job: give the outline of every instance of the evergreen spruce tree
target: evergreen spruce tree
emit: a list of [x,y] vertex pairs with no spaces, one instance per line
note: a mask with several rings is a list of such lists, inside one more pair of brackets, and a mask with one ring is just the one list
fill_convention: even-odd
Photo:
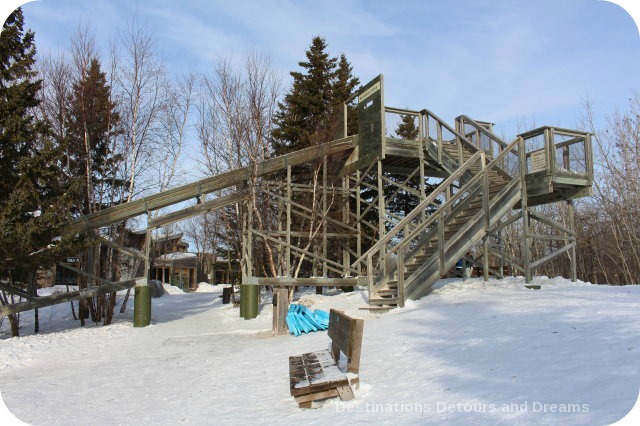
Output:
[[396,133],[401,139],[408,140],[416,140],[418,136],[419,132],[419,128],[417,127],[415,118],[410,115],[401,115],[401,121],[398,125],[396,129]]
[[37,93],[41,87],[41,81],[36,79],[36,72],[32,70],[35,60],[34,32],[23,30],[23,11],[19,8],[10,15],[4,24],[0,37],[0,165],[3,172],[3,177],[0,181],[0,205],[6,205],[12,191],[19,179],[19,166],[21,161],[28,156],[34,147],[39,124],[34,118],[32,111],[38,104]]
[[[399,190],[396,195],[388,204],[390,211],[398,216],[403,217],[414,209],[421,202],[416,196],[404,190]],[[395,133],[400,139],[409,140],[417,140],[419,133],[419,129],[416,123],[416,117],[409,115],[401,115],[401,120],[396,128]],[[420,188],[419,176],[418,175],[405,184],[407,186],[419,192]],[[407,176],[401,175],[390,175],[389,178],[399,183],[403,183]],[[427,196],[435,188],[435,185],[425,182],[425,192]],[[398,188],[393,185],[385,188],[385,193],[391,194]]]
[[291,90],[285,97],[283,102],[279,103],[279,110],[275,116],[276,128],[273,132],[275,155],[280,155],[332,140],[335,135],[335,122],[341,112],[340,106],[344,99],[351,95],[360,81],[352,75],[352,68],[345,56],[341,55],[340,59],[330,57],[326,51],[327,45],[323,38],[317,36],[312,39],[311,47],[306,51],[306,61],[302,61],[297,64],[303,68],[304,72],[292,71],[293,83]]
[[[24,30],[24,20],[21,8],[14,11],[5,22],[0,37],[0,165],[3,175],[0,181],[0,275],[15,287],[25,287],[33,283],[37,267],[48,267],[69,248],[64,242],[53,243],[58,235],[58,225],[68,218],[69,207],[73,200],[73,192],[60,177],[60,150],[48,137],[48,127],[46,123],[35,118],[33,112],[40,102],[36,96],[42,85],[33,68],[36,52],[33,32]],[[13,314],[9,318],[13,335],[18,335],[19,317]],[[4,304],[16,302],[14,297],[2,291],[0,295],[0,302]]]
[[[119,117],[115,110],[115,106],[110,97],[110,88],[107,83],[105,73],[101,72],[99,60],[92,58],[88,68],[73,85],[71,97],[69,101],[65,144],[70,174],[68,178],[75,181],[74,185],[82,187],[82,194],[78,208],[82,214],[93,213],[113,204],[119,190],[127,184],[123,181],[116,178],[116,165],[121,159],[119,154],[113,152],[111,140],[119,132]],[[85,317],[89,314],[94,322],[110,323],[115,305],[115,292],[107,296],[103,295],[83,300],[80,305],[80,319],[83,326]],[[114,268],[114,264],[108,261],[108,249],[100,247],[89,247],[81,257],[83,269],[108,278],[113,278],[109,270]],[[88,285],[84,278],[79,281],[80,289]]]
[[69,156],[70,172],[69,178],[82,177],[83,194],[81,209],[82,214],[92,213],[112,204],[115,192],[126,183],[116,178],[117,163],[121,160],[121,156],[112,150],[112,138],[118,133],[119,117],[110,96],[110,88],[107,83],[105,73],[101,71],[99,61],[94,58],[85,74],[74,84],[68,107],[66,150]]
[[[343,54],[339,59],[328,55],[326,41],[319,36],[312,38],[311,46],[306,52],[306,60],[298,63],[302,70],[289,73],[293,78],[293,85],[280,104],[275,116],[275,128],[272,134],[275,155],[280,155],[328,142],[342,136],[341,122],[342,102],[352,94],[359,82],[352,74],[352,67]],[[292,172],[294,182],[309,184],[322,179],[319,173],[322,167],[322,158],[313,164],[309,163],[294,168]],[[321,190],[310,193],[297,195],[296,202],[319,209],[321,205]],[[328,163],[328,185],[333,185],[338,177],[337,168],[340,164],[333,164],[331,157]],[[317,227],[318,223],[311,223],[299,217],[294,217],[294,227],[305,232],[311,227]],[[306,262],[298,272],[302,274],[310,275],[316,273],[311,262]],[[317,241],[308,242],[310,251],[318,250]],[[329,252],[340,248],[329,247]],[[316,220],[316,211],[310,215]]]

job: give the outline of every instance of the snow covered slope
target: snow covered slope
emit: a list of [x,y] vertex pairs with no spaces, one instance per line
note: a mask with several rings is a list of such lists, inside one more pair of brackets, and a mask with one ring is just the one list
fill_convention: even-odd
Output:
[[[326,331],[304,335],[271,337],[271,305],[263,304],[258,319],[247,321],[239,318],[238,308],[221,304],[220,288],[203,286],[204,293],[183,294],[178,292],[153,300],[153,324],[145,328],[132,328],[132,308],[110,327],[79,328],[68,319],[68,305],[40,310],[42,335],[0,340],[0,390],[7,407],[22,421],[33,424],[170,424],[185,422],[194,424],[231,423],[350,423],[355,422],[419,424],[610,424],[622,418],[635,403],[640,385],[640,286],[609,287],[544,278],[534,280],[542,290],[525,290],[523,279],[491,280],[442,280],[432,295],[381,316],[357,309],[367,303],[365,291],[318,296],[309,292],[298,296],[306,305],[322,309],[337,308],[366,319],[361,366],[361,386],[354,401],[327,400],[317,410],[300,410],[289,393],[288,356],[329,346]],[[23,332],[30,330],[29,315],[23,315]]]

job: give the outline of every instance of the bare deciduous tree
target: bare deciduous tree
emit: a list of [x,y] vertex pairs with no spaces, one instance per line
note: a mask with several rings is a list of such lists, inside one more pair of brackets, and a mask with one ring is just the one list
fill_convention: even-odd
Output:
[[123,153],[123,171],[126,175],[128,183],[127,188],[126,201],[130,201],[137,193],[145,190],[144,184],[149,182],[138,182],[153,165],[152,158],[155,139],[154,131],[163,102],[163,84],[165,73],[162,65],[154,53],[152,37],[147,33],[139,19],[138,15],[134,13],[130,19],[127,32],[122,41],[122,47],[125,53],[120,57],[117,81],[117,88],[119,92],[119,109],[122,121],[123,133],[121,152]]
[[[242,69],[235,69],[227,59],[219,61],[212,76],[204,76],[204,96],[200,105],[200,119],[198,128],[202,157],[201,164],[206,174],[216,174],[233,169],[248,166],[250,171],[247,177],[246,187],[236,189],[248,192],[248,210],[243,213],[237,208],[233,218],[225,218],[227,222],[251,221],[250,226],[264,230],[273,219],[267,216],[272,209],[264,209],[265,200],[259,193],[258,164],[267,158],[271,151],[270,136],[273,126],[273,116],[277,106],[280,84],[267,56],[251,52],[245,59]],[[269,242],[263,240],[264,257],[271,275],[277,276],[275,255]]]

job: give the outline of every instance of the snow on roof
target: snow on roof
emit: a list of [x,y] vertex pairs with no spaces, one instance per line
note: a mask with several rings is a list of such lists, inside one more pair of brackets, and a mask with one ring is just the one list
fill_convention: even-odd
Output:
[[156,260],[163,261],[171,261],[187,259],[194,258],[198,256],[194,253],[179,252],[175,252],[173,253],[167,253],[160,256],[156,258]]
[[178,233],[174,234],[162,236],[152,238],[153,243],[154,242],[160,242],[169,241],[182,238],[185,235],[182,233]]

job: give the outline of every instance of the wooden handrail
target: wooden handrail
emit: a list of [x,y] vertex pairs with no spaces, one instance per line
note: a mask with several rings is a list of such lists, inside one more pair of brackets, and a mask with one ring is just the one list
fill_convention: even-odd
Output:
[[[366,256],[370,291],[373,291],[382,284],[376,285],[373,279],[373,255],[380,250],[382,246],[386,246],[392,239],[414,219],[443,192],[452,185],[455,180],[461,176],[481,157],[482,170],[477,173],[433,214],[426,220],[419,224],[395,246],[390,249],[389,253],[400,252],[401,264],[409,260],[404,258],[403,250],[410,242],[426,228],[431,225],[438,219],[457,201],[465,194],[469,192],[467,188],[472,188],[483,180],[485,184],[488,172],[498,165],[508,153],[518,147],[519,153],[523,148],[523,139],[517,138],[487,164],[484,151],[478,151],[453,174],[438,186],[436,190],[413,210],[387,234],[353,264],[357,265]],[[484,215],[488,214],[490,201],[485,199],[484,208]],[[521,175],[517,175],[505,189],[511,189],[515,181],[520,179]],[[439,235],[438,240],[441,244],[445,243]],[[484,197],[489,196],[485,189]],[[388,276],[391,271],[386,271]],[[442,223],[441,219],[438,223]]]
[[366,258],[369,253],[373,253],[379,249],[382,245],[385,245],[407,225],[425,210],[430,204],[434,202],[437,197],[443,190],[439,188],[446,188],[451,185],[451,183],[461,176],[470,166],[473,162],[478,160],[482,154],[481,152],[477,152],[458,169],[455,173],[450,176],[443,182],[424,200],[417,206],[402,220],[381,239],[377,242],[359,258],[354,262],[352,263],[351,267],[354,268]]
[[463,124],[465,123],[470,125],[480,132],[484,134],[500,145],[501,149],[505,149],[508,145],[506,142],[493,133],[489,131],[474,120],[469,117],[465,115],[462,115],[456,118],[458,119],[462,119]]

